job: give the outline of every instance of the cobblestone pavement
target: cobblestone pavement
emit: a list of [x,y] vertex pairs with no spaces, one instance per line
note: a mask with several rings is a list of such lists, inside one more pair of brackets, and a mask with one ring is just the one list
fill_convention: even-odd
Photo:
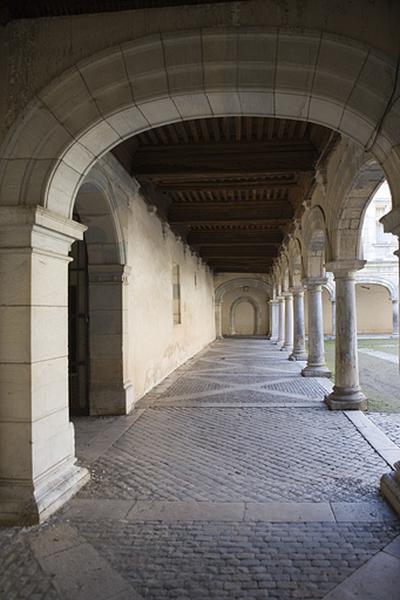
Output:
[[368,413],[369,418],[396,444],[400,447],[400,414],[374,413]]
[[[379,477],[390,468],[343,412],[328,412],[322,401],[331,384],[325,379],[301,378],[299,364],[288,362],[287,355],[265,340],[232,339],[219,341],[183,366],[139,402],[132,416],[76,421],[79,459],[91,469],[92,480],[68,505],[45,525],[25,530],[0,531],[0,599],[18,598],[92,600],[188,600],[323,599],[332,589],[341,584],[377,554],[385,560],[399,560],[382,551],[400,534],[400,524],[378,495]],[[399,444],[400,422],[388,424],[384,416],[376,413],[371,419]]]

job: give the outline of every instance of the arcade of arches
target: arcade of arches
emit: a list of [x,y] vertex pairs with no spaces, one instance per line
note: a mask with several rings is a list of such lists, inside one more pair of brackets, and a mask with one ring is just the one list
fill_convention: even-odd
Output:
[[[392,2],[295,2],[286,10],[272,0],[215,3],[154,8],[102,13],[101,1],[97,14],[48,18],[10,7],[1,26],[0,176],[0,522],[33,523],[45,519],[87,482],[88,472],[76,464],[71,413],[93,415],[126,415],[149,390],[220,336],[265,336],[286,350],[291,360],[303,361],[303,377],[330,377],[324,354],[323,335],[333,333],[331,303],[335,304],[336,365],[333,391],[326,397],[326,410],[363,410],[368,402],[360,386],[357,357],[357,308],[364,323],[361,289],[372,288],[376,302],[387,302],[396,312],[378,327],[397,329],[397,286],[384,293],[381,281],[357,280],[364,268],[361,234],[366,209],[377,188],[387,179],[393,202],[392,210],[381,219],[386,231],[400,236],[400,121],[399,36],[400,6]],[[400,510],[400,484],[392,473],[384,477],[383,492]],[[60,2],[46,2],[50,15],[60,15]],[[360,27],[360,14],[368,14]]]

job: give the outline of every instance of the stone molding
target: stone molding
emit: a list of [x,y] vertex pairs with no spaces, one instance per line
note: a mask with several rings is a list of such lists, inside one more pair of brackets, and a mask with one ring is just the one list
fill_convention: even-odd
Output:
[[365,260],[353,259],[355,260],[347,259],[345,260],[333,261],[326,264],[326,270],[334,273],[335,279],[342,278],[355,278],[356,271],[361,270],[365,265],[367,261]]

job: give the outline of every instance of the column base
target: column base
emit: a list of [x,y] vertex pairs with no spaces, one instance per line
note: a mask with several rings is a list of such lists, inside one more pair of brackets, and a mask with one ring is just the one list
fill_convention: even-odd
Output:
[[288,358],[288,360],[293,361],[303,361],[303,362],[307,361],[307,354],[303,352],[292,352]]
[[282,346],[281,350],[284,351],[290,352],[291,353],[293,349],[293,345],[291,344],[286,344],[285,342]]
[[388,473],[383,475],[380,482],[380,491],[383,496],[397,513],[400,515],[400,482],[398,478],[400,471],[399,472],[400,463],[399,462],[394,465],[397,470],[393,473]]
[[325,404],[332,410],[363,410],[367,408],[367,399],[360,389],[349,388],[345,388],[334,386],[333,392],[325,397]]
[[25,526],[39,524],[45,520],[79,491],[91,478],[86,468],[80,467],[74,464],[75,458],[52,470],[32,483],[27,481],[0,481],[0,526]]
[[333,375],[332,374],[328,367],[323,365],[319,366],[315,366],[309,365],[311,366],[307,366],[301,371],[301,375],[304,377],[324,377],[329,378]]
[[133,408],[135,403],[134,390],[132,385],[128,381],[122,389],[114,388],[92,388],[90,391],[90,416],[116,416],[129,414]]

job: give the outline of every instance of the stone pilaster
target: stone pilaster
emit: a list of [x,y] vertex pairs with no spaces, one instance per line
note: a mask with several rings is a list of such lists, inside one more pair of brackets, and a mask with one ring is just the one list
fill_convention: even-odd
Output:
[[304,308],[304,290],[301,288],[292,288],[293,300],[294,322],[294,333],[293,350],[288,360],[307,361],[307,355],[305,347],[305,331]]
[[284,343],[281,349],[292,353],[293,348],[293,297],[291,292],[284,292],[285,308],[285,332]]
[[215,317],[216,333],[216,337],[217,339],[221,339],[223,338],[222,331],[222,302],[216,300],[215,305]]
[[134,405],[134,391],[131,382],[124,377],[127,370],[129,344],[127,339],[128,323],[128,317],[126,293],[128,282],[129,268],[119,264],[89,264],[88,268],[89,282],[89,334],[90,380],[89,401],[90,415],[121,415],[128,414]]
[[355,283],[355,273],[364,266],[366,261],[354,260],[333,262],[326,266],[328,270],[333,272],[335,277],[337,315],[336,322],[335,369],[335,383],[333,391],[325,400],[329,408],[341,410],[361,409],[366,407],[366,398],[361,389],[359,382],[358,355],[357,346],[357,325]]
[[85,227],[71,220],[60,218],[41,207],[0,207],[0,271],[3,279],[0,288],[0,435],[2,450],[0,454],[0,523],[23,525],[38,523],[51,514],[72,496],[89,478],[87,470],[76,465],[73,424],[69,420],[68,391],[68,275],[69,251],[75,239],[82,239]]
[[308,299],[308,352],[307,365],[302,371],[302,375],[308,377],[330,377],[331,373],[328,368],[325,362],[323,322],[322,301],[322,286],[326,280],[321,278],[308,278],[303,282],[307,289]]
[[279,296],[277,299],[278,303],[278,337],[275,344],[281,347],[285,341],[285,302],[283,296]]
[[277,300],[270,300],[269,302],[271,318],[270,331],[271,331],[270,342],[276,343],[278,339],[279,335],[279,304]]

